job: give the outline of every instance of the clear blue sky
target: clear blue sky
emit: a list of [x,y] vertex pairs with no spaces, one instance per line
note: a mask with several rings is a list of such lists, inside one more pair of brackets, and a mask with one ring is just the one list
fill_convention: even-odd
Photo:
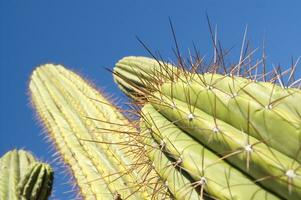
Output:
[[[108,67],[112,68],[115,62],[124,56],[133,55],[148,55],[144,48],[135,39],[136,34],[155,51],[159,51],[165,58],[175,59],[172,52],[173,43],[168,22],[168,16],[173,20],[181,50],[186,53],[194,41],[202,54],[210,55],[212,50],[206,18],[207,11],[213,25],[217,24],[219,37],[225,49],[235,47],[228,59],[232,62],[239,60],[239,51],[245,27],[248,24],[248,35],[254,47],[260,47],[264,37],[265,39],[269,66],[281,64],[285,67],[289,65],[292,57],[296,58],[301,55],[301,1],[261,0],[244,1],[193,0],[182,1],[170,0],[154,0],[150,1],[136,0],[91,0],[87,1],[71,0],[53,0],[49,1],[27,0],[0,0],[0,96],[0,155],[13,148],[24,148],[30,150],[39,157],[47,161],[52,162],[50,146],[43,138],[42,129],[37,123],[29,103],[28,93],[28,81],[31,71],[38,65],[49,62],[62,64],[79,72],[93,81],[108,93],[120,94],[112,80],[111,74],[103,68]],[[71,189],[66,183],[68,179],[56,170],[56,180],[52,199],[72,199],[73,193],[67,192]]]

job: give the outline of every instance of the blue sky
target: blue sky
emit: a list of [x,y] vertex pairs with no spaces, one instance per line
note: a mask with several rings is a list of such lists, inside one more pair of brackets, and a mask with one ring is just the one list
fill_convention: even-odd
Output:
[[[227,60],[233,63],[239,59],[239,53],[245,27],[248,25],[248,36],[254,48],[262,46],[262,42],[265,37],[268,66],[280,64],[284,67],[288,67],[291,63],[292,56],[295,60],[301,53],[301,1],[259,0],[247,1],[189,0],[185,1],[167,0],[154,0],[150,1],[136,0],[91,0],[87,1],[71,0],[53,0],[49,1],[25,0],[0,0],[0,82],[1,94],[0,103],[1,107],[0,118],[0,155],[13,148],[26,148],[42,159],[51,162],[53,158],[50,146],[44,139],[41,127],[37,123],[34,113],[30,106],[28,94],[28,82],[31,71],[38,65],[45,63],[59,63],[79,72],[110,94],[121,97],[121,93],[117,89],[113,82],[111,74],[105,70],[105,67],[113,68],[115,62],[124,56],[133,55],[149,55],[146,51],[138,42],[134,36],[138,36],[154,50],[160,52],[164,58],[173,60],[175,58],[172,52],[173,44],[168,18],[172,19],[181,50],[185,56],[194,42],[201,53],[209,57],[212,53],[212,47],[206,17],[207,12],[213,26],[217,25],[219,38],[225,49],[235,46]],[[71,199],[74,195],[66,183],[68,179],[57,170],[55,188],[52,199]],[[301,73],[298,71],[299,78]]]

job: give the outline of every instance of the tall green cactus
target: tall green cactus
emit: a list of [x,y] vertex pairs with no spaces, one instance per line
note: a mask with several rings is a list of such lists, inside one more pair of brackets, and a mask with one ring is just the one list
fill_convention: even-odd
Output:
[[[23,150],[13,150],[8,152],[0,158],[0,199],[11,200],[18,200],[22,199],[31,200],[47,200],[50,195],[52,187],[53,179],[53,172],[51,168],[48,164],[39,162],[33,157],[30,153]],[[40,169],[47,169],[47,173],[45,171]]]
[[[115,80],[123,91],[130,96],[148,103],[159,113],[161,118],[178,127],[200,144],[214,152],[219,156],[219,160],[225,160],[251,178],[250,180],[271,191],[279,197],[293,199],[301,199],[300,164],[301,158],[300,154],[301,106],[296,102],[301,102],[300,90],[293,88],[284,88],[269,82],[257,82],[253,80],[241,77],[229,76],[212,73],[199,74],[188,72],[181,68],[177,69],[171,65],[151,59],[139,57],[128,57],[119,61],[114,70]],[[208,193],[216,197],[224,199],[228,197],[221,197],[208,187]],[[251,198],[246,191],[241,198]],[[161,129],[160,121],[156,121],[157,129]],[[164,136],[165,140],[169,140],[171,136]],[[188,165],[185,170],[191,171]],[[202,163],[195,163],[196,167]],[[163,134],[169,130],[164,129]],[[171,152],[174,157],[176,152]],[[239,192],[235,195],[240,196]]]
[[80,76],[58,65],[47,64],[36,69],[31,76],[30,87],[31,95],[34,106],[42,122],[49,131],[49,135],[64,160],[69,166],[73,174],[80,189],[80,194],[86,199],[148,199],[152,197],[155,199],[169,198],[169,193],[151,165],[149,164],[150,160],[145,156],[145,152],[142,145],[136,141],[139,140],[137,131],[131,126],[129,121],[102,95],[87,82],[83,80]]

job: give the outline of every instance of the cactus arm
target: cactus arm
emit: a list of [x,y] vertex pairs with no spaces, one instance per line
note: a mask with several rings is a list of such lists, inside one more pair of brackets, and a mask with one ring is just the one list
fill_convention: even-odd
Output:
[[[75,137],[74,140],[78,140],[77,148],[81,148],[85,155],[85,162],[91,162],[93,167],[92,170],[97,170],[91,174],[85,182],[93,182],[98,176],[99,182],[95,181],[96,185],[91,187],[92,192],[97,196],[104,198],[111,193],[111,197],[117,193],[121,192],[123,197],[131,194],[131,190],[124,189],[128,187],[124,184],[122,175],[118,174],[116,167],[111,163],[114,157],[109,150],[109,154],[104,153],[103,144],[97,145],[96,143],[90,142],[91,141],[96,141],[98,140],[89,134],[89,133],[96,130],[91,130],[92,125],[86,124],[90,122],[84,119],[84,108],[68,93],[60,83],[61,79],[54,79],[57,77],[50,73],[52,67],[41,69],[37,71],[38,75],[41,80],[41,84],[36,84],[37,87],[40,87],[40,91],[46,90],[49,94],[52,100],[60,110],[53,111],[57,115],[62,115],[67,126],[59,126],[68,130],[69,134],[75,133]],[[98,185],[104,185],[104,183],[100,184],[103,179],[110,191],[104,190],[100,191]],[[89,171],[89,167],[82,169]],[[98,174],[98,173],[103,175],[102,179]],[[47,105],[50,104],[48,99]],[[90,141],[82,141],[82,139]],[[48,111],[52,112],[52,110]]]
[[[157,95],[157,100],[151,100],[152,104],[162,115],[175,124],[189,135],[193,137],[212,150],[226,159],[235,166],[245,173],[251,176],[256,180],[263,180],[258,182],[267,188],[284,197],[284,198],[288,196],[293,199],[298,199],[301,197],[300,180],[297,176],[301,175],[300,164],[294,160],[271,148],[262,142],[242,131],[238,130],[230,125],[203,112],[197,108],[193,108],[193,118],[189,119],[188,117],[191,113],[191,109],[187,104],[176,99],[170,100],[169,98]],[[296,177],[292,178],[286,175],[289,171],[293,171],[296,175]],[[293,181],[292,186],[290,181]]]
[[52,189],[53,179],[53,172],[51,168],[48,164],[40,163],[41,162],[36,162],[32,164],[31,164],[26,172],[26,173],[19,183],[18,190],[19,195],[25,200],[29,199],[32,200],[47,200],[50,194]]
[[[62,74],[61,80],[62,84],[67,86],[74,89],[68,91],[70,92],[73,99],[79,98],[80,100],[85,99],[87,101],[81,101],[80,105],[85,108],[86,116],[90,116],[93,118],[98,118],[105,119],[112,123],[98,123],[98,121],[92,121],[99,130],[103,129],[106,131],[110,130],[114,134],[103,133],[95,134],[95,139],[98,141],[105,141],[110,144],[103,144],[103,148],[107,149],[112,155],[117,162],[113,163],[113,158],[110,162],[115,166],[118,167],[119,172],[123,177],[127,183],[131,184],[135,183],[139,188],[140,191],[145,193],[144,196],[147,197],[152,193],[152,189],[141,187],[141,184],[147,184],[145,178],[144,166],[136,166],[132,164],[137,161],[137,156],[133,152],[137,151],[137,145],[135,140],[138,135],[136,131],[120,112],[117,112],[115,107],[114,107],[103,97],[99,93],[84,82],[78,81],[82,79],[75,74],[74,76],[64,76],[63,74],[69,72],[63,68],[52,68],[53,74],[55,74],[55,69]],[[147,171],[148,176],[153,176],[155,173]],[[142,162],[144,156],[140,156],[139,162]],[[137,134],[132,139],[129,135]],[[73,83],[82,83],[80,84],[70,84]],[[83,93],[79,92],[83,89]],[[122,145],[118,145],[118,143],[122,143]],[[91,98],[95,101],[90,101]],[[126,150],[127,153],[121,150]]]
[[137,132],[130,124],[126,118],[104,97],[88,83],[79,76],[61,66],[57,66],[49,64],[38,68],[34,71],[31,78],[30,87],[33,103],[42,121],[49,131],[50,137],[54,142],[59,150],[65,161],[70,167],[80,188],[82,196],[89,199],[109,199],[114,198],[139,199],[146,199],[152,195],[153,190],[152,186],[161,184],[159,180],[156,184],[149,180],[147,176],[152,176],[154,172],[145,171],[145,165],[136,165],[140,160],[142,164],[145,157],[137,157],[134,153],[140,151],[141,146],[136,142]]
[[[120,173],[125,180],[125,181],[131,184],[135,182],[138,186],[143,181],[140,174],[134,168],[140,167],[136,166],[132,168],[127,167],[132,165],[133,161],[137,159],[134,154],[129,152],[136,150],[133,147],[135,143],[128,133],[132,133],[136,134],[136,131],[130,124],[109,102],[90,86],[84,82],[82,82],[80,77],[75,74],[73,76],[63,75],[69,72],[63,68],[51,68],[53,76],[57,73],[61,74],[61,79],[62,86],[68,86],[69,90],[62,91],[65,93],[70,93],[72,99],[79,99],[79,107],[84,108],[80,114],[85,115],[82,117],[89,116],[96,119],[104,119],[114,123],[100,123],[96,120],[92,121],[100,131],[94,135],[96,141],[104,141],[109,144],[99,144],[113,156],[110,162],[113,165],[118,168],[119,175]],[[105,133],[111,130],[113,134]],[[127,151],[130,153],[125,153],[122,149]],[[132,145],[126,145],[126,149],[124,144],[130,144]],[[141,191],[146,192],[142,188]],[[145,193],[146,196],[150,194]],[[117,143],[123,143],[120,145]]]
[[[96,168],[93,163],[89,158],[87,154],[81,147],[81,143],[76,136],[71,133],[71,131],[65,131],[71,129],[68,123],[60,114],[59,106],[55,104],[47,90],[42,89],[43,83],[40,79],[36,78],[31,80],[30,87],[33,102],[34,102],[37,111],[47,128],[51,133],[57,146],[64,159],[69,165],[72,171],[74,171],[75,178],[77,181],[81,190],[81,195],[89,199],[97,199],[97,197],[102,200],[101,196],[102,194],[104,198],[108,198],[112,197],[109,190],[105,184],[100,180],[102,180],[98,173]],[[97,188],[101,189],[98,191],[92,191]]]
[[[15,200],[20,200],[21,196],[19,192],[19,187],[25,187],[26,183],[22,184],[22,180],[24,177],[28,177],[32,169],[32,165],[37,162],[33,155],[26,151],[22,150],[12,150],[3,155],[0,159],[0,199]],[[42,185],[37,181],[32,181],[28,187],[33,187],[37,190],[45,190],[44,185]],[[51,193],[52,182],[49,182],[47,188],[48,194],[47,192],[47,198]],[[43,165],[47,165],[50,171],[52,169],[48,164],[40,163]],[[37,199],[40,200],[48,199],[46,198]],[[29,199],[31,198],[26,198]]]
[[182,168],[188,172],[194,180],[194,184],[203,184],[205,183],[202,178],[205,178],[206,184],[204,187],[207,192],[214,197],[220,199],[265,199],[263,198],[272,199],[278,199],[277,197],[261,188],[250,180],[240,172],[222,160],[217,156],[187,135],[166,119],[151,106],[148,104],[143,107],[142,111],[149,128],[154,131],[153,135],[158,143],[162,143],[163,142],[167,152],[171,154],[175,158],[182,160],[181,164]]
[[[275,84],[268,82],[259,82],[241,77],[229,76],[209,73],[199,74],[188,72],[181,70],[176,71],[170,64],[158,64],[161,62],[151,59],[136,57],[125,57],[117,63],[114,69],[117,82],[124,91],[130,96],[134,98],[139,98],[139,95],[130,94],[133,90],[141,95],[149,95],[150,92],[159,91],[165,94],[184,101],[189,99],[190,103],[212,115],[213,115],[239,129],[247,132],[246,114],[247,108],[250,104],[251,120],[252,125],[249,129],[250,134],[260,140],[265,140],[274,148],[297,160],[301,163],[300,145],[301,129],[301,106],[297,103],[301,101],[300,89],[292,88],[283,88]],[[169,71],[179,72],[172,76],[166,76]],[[144,71],[148,73],[148,77],[138,76]],[[290,146],[281,145],[284,140],[291,144]],[[285,136],[286,131],[290,133],[290,137]],[[171,90],[169,85],[173,85],[173,89]],[[215,94],[209,95],[210,91]],[[217,110],[212,108],[216,106]],[[173,94],[169,94],[172,90]]]
[[[186,83],[180,81],[176,83],[167,83],[163,84],[161,89],[163,94],[186,102],[189,99],[188,103],[219,119],[224,121],[237,128],[249,133],[251,135],[262,141],[264,140],[274,148],[299,161],[300,161],[301,157],[298,153],[300,148],[300,141],[299,141],[301,129],[298,117],[293,115],[289,115],[280,107],[275,107],[271,109],[267,109],[250,97],[241,96],[237,93],[235,97],[231,97],[233,93],[227,93],[214,88],[207,89],[211,85],[203,86],[199,83],[190,83],[189,87],[186,87]],[[286,141],[292,145],[289,146],[284,146],[282,141]],[[285,134],[282,134],[287,132],[291,133],[288,138]],[[248,122],[248,114],[250,118]]]

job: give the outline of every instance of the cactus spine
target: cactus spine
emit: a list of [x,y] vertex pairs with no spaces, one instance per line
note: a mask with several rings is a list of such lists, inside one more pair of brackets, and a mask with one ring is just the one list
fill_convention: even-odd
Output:
[[158,198],[163,195],[168,197],[165,189],[162,185],[154,170],[140,163],[146,163],[149,161],[140,149],[144,147],[136,143],[137,131],[130,126],[129,122],[113,105],[88,83],[76,74],[58,65],[47,64],[38,68],[33,72],[30,83],[30,89],[33,103],[42,122],[49,131],[49,136],[54,142],[61,155],[72,171],[79,186],[81,195],[86,199],[146,199],[153,195],[154,191],[157,191]]
[[[301,108],[295,101],[301,101],[300,90],[293,88],[284,88],[268,82],[259,82],[241,77],[229,76],[212,73],[199,74],[188,72],[183,69],[177,69],[169,64],[150,59],[138,57],[127,57],[118,62],[114,70],[115,74],[115,80],[123,91],[130,96],[149,103],[160,113],[161,117],[180,128],[187,134],[218,155],[220,160],[226,160],[244,173],[251,177],[254,182],[270,190],[279,197],[293,199],[300,199],[301,195],[299,174],[300,176],[300,146],[299,142],[301,122],[300,112]],[[213,191],[207,188],[209,194],[217,195]],[[249,198],[245,192],[241,198]],[[155,125],[160,128],[157,120]],[[170,140],[169,135],[165,140]],[[290,145],[283,145],[284,142]],[[164,129],[164,133],[169,131]],[[194,164],[198,165],[202,162]]]
[[[0,158],[0,199],[15,200],[23,199],[38,200],[47,200],[50,195],[52,187],[53,179],[53,172],[51,168],[48,164],[39,162],[33,157],[30,153],[23,150],[13,150],[8,152]],[[45,173],[39,169],[47,169],[47,173]],[[32,172],[38,172],[33,174]]]

